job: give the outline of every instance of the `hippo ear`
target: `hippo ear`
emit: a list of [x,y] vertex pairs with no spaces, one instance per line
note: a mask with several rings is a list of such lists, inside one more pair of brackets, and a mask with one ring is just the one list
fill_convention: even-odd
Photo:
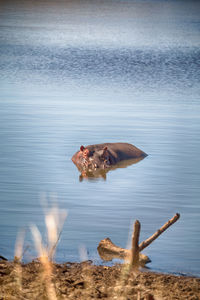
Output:
[[80,147],[80,151],[84,151],[85,147],[83,145]]
[[108,151],[107,147],[105,147],[103,148],[103,152],[102,156],[104,157],[108,155]]

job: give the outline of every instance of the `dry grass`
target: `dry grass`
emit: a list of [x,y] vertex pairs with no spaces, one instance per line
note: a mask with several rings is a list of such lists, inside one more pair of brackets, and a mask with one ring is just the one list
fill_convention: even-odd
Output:
[[[40,262],[42,267],[40,267],[39,277],[37,277],[37,281],[39,278],[40,285],[44,287],[45,294],[48,300],[56,300],[57,298],[54,284],[52,280],[53,277],[52,264],[56,249],[59,240],[61,235],[64,222],[66,218],[67,214],[65,210],[60,210],[55,206],[49,209],[46,208],[45,216],[45,220],[47,237],[47,244],[45,245],[39,230],[36,225],[31,225],[31,231],[35,247],[38,255],[38,259]],[[22,267],[21,262],[23,255],[23,251],[24,237],[25,233],[24,231],[20,231],[17,238],[15,250],[14,265],[14,275],[16,286],[16,288],[19,292],[19,294],[22,294]]]
[[[142,300],[179,299],[196,300],[200,299],[200,279],[196,278],[188,278],[145,272],[145,273],[133,268],[128,264],[110,267],[98,266],[93,265],[90,261],[79,263],[73,263],[55,264],[53,260],[58,242],[60,238],[64,222],[67,215],[65,211],[61,210],[54,206],[50,209],[46,209],[45,214],[46,234],[49,241],[45,244],[39,231],[35,225],[31,225],[31,231],[35,247],[39,258],[31,263],[25,264],[21,262],[24,252],[23,246],[25,232],[21,231],[18,236],[15,251],[15,260],[11,262],[0,260],[0,299],[10,300],[24,299],[28,300],[41,299],[49,300],[64,299],[81,299],[86,300],[91,299],[126,300]],[[82,258],[87,259],[86,254],[86,250],[82,246]]]

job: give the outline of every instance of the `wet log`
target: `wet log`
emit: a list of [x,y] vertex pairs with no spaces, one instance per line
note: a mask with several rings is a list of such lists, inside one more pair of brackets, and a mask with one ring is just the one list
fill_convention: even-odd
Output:
[[[99,244],[97,249],[98,249],[99,256],[100,256],[102,260],[106,261],[110,261],[115,258],[119,259],[123,259],[129,261],[130,261],[131,257],[131,251],[127,249],[125,249],[115,245],[110,239],[111,238],[106,238],[102,240],[101,240]],[[140,266],[144,266],[151,261],[148,256],[145,255],[141,253],[139,253],[139,264]]]

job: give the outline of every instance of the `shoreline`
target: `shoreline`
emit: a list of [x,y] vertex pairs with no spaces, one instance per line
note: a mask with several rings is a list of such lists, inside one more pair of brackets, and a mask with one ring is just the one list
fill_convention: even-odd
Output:
[[157,300],[162,299],[179,299],[196,300],[200,299],[200,278],[193,276],[166,274],[145,270],[135,271],[129,269],[127,264],[121,264],[110,266],[95,265],[90,261],[80,262],[51,263],[47,261],[43,261],[35,260],[29,263],[25,263],[0,260],[0,299],[86,299],[126,299],[135,300],[142,299],[146,300],[153,299]]

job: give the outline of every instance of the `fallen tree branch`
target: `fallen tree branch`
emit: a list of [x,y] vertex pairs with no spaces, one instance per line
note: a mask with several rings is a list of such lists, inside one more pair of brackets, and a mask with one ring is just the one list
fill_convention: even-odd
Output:
[[178,212],[176,215],[167,222],[158,230],[150,237],[138,245],[140,228],[140,224],[139,221],[136,221],[134,226],[134,233],[132,241],[132,248],[131,250],[122,248],[118,246],[117,246],[108,238],[105,239],[101,241],[100,242],[97,249],[101,258],[106,261],[112,260],[113,258],[117,258],[121,259],[130,260],[132,265],[138,264],[142,266],[152,261],[147,256],[141,253],[140,252],[145,248],[148,246],[157,238],[168,228],[173,224],[180,218],[180,214]]
[[[115,258],[121,259],[128,260],[130,261],[131,257],[131,252],[129,249],[125,249],[117,246],[109,239],[111,238],[106,238],[102,240],[101,240],[97,248],[99,255],[104,261],[110,261]],[[149,258],[145,255],[141,253],[139,253],[139,265],[143,266],[148,263],[151,262]]]

